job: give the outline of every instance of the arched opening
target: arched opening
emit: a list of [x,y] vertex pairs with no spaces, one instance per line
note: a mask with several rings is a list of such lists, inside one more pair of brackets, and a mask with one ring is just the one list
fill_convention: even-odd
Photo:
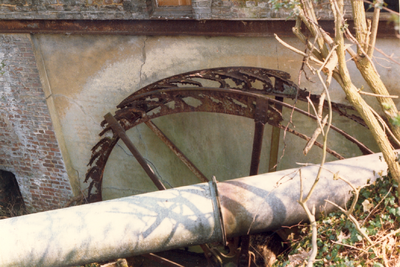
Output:
[[25,213],[25,205],[16,179],[13,173],[8,171],[0,170],[0,216],[5,216],[7,217],[12,216],[16,216],[21,215]]

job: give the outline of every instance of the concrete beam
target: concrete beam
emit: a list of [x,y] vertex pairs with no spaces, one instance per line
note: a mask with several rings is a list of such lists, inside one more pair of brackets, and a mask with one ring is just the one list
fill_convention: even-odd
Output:
[[[20,33],[43,34],[90,34],[135,35],[164,35],[211,36],[257,37],[273,37],[275,33],[282,37],[295,37],[292,33],[292,28],[295,24],[294,20],[276,19],[254,20],[245,20],[209,20],[205,21],[189,20],[91,20],[0,20],[0,33]],[[393,22],[382,21],[386,24],[378,30],[378,38],[396,38],[396,33]],[[333,33],[334,27],[332,20],[320,20],[319,23],[324,29]],[[347,20],[350,30],[354,29],[352,20]]]

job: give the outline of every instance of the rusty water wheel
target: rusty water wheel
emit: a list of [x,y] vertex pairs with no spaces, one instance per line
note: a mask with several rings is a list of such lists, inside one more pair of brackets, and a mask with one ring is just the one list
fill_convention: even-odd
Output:
[[[104,129],[99,135],[103,137],[92,149],[92,156],[89,163],[90,168],[87,172],[85,182],[89,182],[88,197],[91,202],[102,201],[102,191],[103,173],[109,157],[117,142],[121,138],[133,154],[137,153],[136,158],[157,187],[159,189],[166,189],[160,180],[151,170],[138,151],[131,150],[128,144],[130,140],[124,132],[142,123],[146,124],[191,171],[202,182],[206,182],[211,177],[206,177],[152,121],[153,119],[174,114],[188,112],[206,112],[226,114],[244,117],[254,120],[255,127],[249,174],[255,176],[258,172],[265,124],[273,125],[271,144],[275,144],[279,143],[280,130],[284,130],[308,141],[310,137],[283,123],[282,110],[286,108],[315,120],[316,116],[283,101],[289,99],[307,102],[307,97],[317,104],[320,98],[300,88],[290,81],[290,75],[282,71],[250,67],[228,67],[194,71],[172,76],[149,85],[133,93],[119,104],[114,116],[107,114],[101,124]],[[217,251],[208,245],[201,246],[207,255],[214,255],[208,258],[215,266],[222,265],[223,258],[233,257],[240,246],[242,251],[248,251],[248,237],[242,237],[241,241],[230,242],[230,252],[228,256]],[[361,118],[352,113],[352,108],[342,104],[332,103],[333,111],[353,121],[365,126]],[[358,140],[332,125],[331,129],[337,132],[352,143],[356,144],[363,154],[374,153]],[[271,145],[269,168],[273,172],[277,162],[278,147]],[[327,152],[339,159],[344,159],[342,155],[327,147]],[[248,258],[236,259],[240,265],[247,266]],[[315,141],[314,145],[322,148],[322,144]],[[193,100],[198,104],[191,104]]]

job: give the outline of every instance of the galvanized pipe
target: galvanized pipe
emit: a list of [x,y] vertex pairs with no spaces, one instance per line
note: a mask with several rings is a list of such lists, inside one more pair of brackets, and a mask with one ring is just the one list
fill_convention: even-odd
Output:
[[[299,197],[299,168],[243,178],[217,183],[217,193],[212,182],[177,188],[64,209],[39,213],[7,219],[0,221],[0,266],[69,266],[154,252],[193,245],[214,242],[223,240],[223,229],[228,237],[273,230],[285,225],[291,225],[307,218],[297,201]],[[382,154],[374,154],[326,164],[320,181],[309,202],[310,206],[315,205],[319,213],[332,211],[334,206],[325,204],[324,200],[328,199],[343,206],[349,197],[350,187],[342,181],[333,179],[333,174],[337,173],[349,180],[356,186],[364,185],[369,179],[375,180],[378,172],[386,170],[387,166],[380,158]],[[310,188],[319,166],[308,166],[301,169],[305,193]]]
[[222,238],[220,223],[215,213],[214,202],[215,197],[212,197],[208,182],[176,189],[158,191],[140,195],[57,210],[39,213],[7,219],[0,221],[0,266],[38,266],[45,267],[82,265],[88,263],[172,249],[186,246],[218,241]]
[[[288,226],[296,224],[301,221],[308,221],[307,215],[298,203],[300,195],[300,176],[302,177],[304,194],[308,194],[319,169],[319,165],[314,165],[296,169],[292,169],[264,174],[252,177],[242,178],[226,181],[217,185],[220,198],[222,215],[227,238],[245,234],[254,234],[277,229],[283,226]],[[322,171],[321,177],[310,199],[307,203],[310,208],[315,206],[317,217],[322,213],[327,214],[335,210],[334,206],[325,202],[327,199],[343,207],[351,197],[349,185],[343,181],[333,179],[335,174],[347,179],[356,187],[365,185],[369,179],[373,181],[380,176],[386,173],[387,167],[381,153],[369,155],[326,163]]]

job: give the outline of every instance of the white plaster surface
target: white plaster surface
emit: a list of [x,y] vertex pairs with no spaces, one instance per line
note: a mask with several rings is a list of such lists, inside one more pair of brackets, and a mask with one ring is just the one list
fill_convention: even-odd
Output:
[[[99,141],[100,123],[106,113],[115,111],[117,106],[125,97],[144,86],[169,76],[197,69],[231,66],[250,66],[277,69],[289,72],[296,84],[301,58],[281,46],[272,38],[182,37],[108,36],[83,36],[43,35],[38,37],[49,78],[50,86],[62,127],[61,131],[66,141],[73,167],[79,174],[82,190],[88,186],[83,181],[91,153],[90,149]],[[215,175],[219,181],[248,175],[250,163],[253,132],[253,122],[247,119],[224,115],[192,113],[169,116],[153,120],[161,129],[193,162],[208,177]],[[186,168],[144,124],[128,131],[129,136],[142,154],[154,168],[163,181],[174,187],[197,182],[196,178]],[[112,152],[104,174],[103,193],[105,198],[112,198],[134,194],[155,189],[121,141]],[[285,153],[279,164],[278,169],[294,168],[298,162],[319,162],[322,154],[320,148],[313,148],[307,157],[301,153],[306,142],[288,134],[280,146],[281,154],[286,143]],[[377,148],[367,130],[336,115],[332,123],[358,138],[376,152]],[[394,78],[400,74],[400,66],[379,58],[381,66],[377,67],[392,93],[398,94],[399,89]],[[342,137],[338,136],[331,131],[329,146],[346,157],[361,155],[359,150]],[[298,131],[311,135],[317,125],[301,115],[295,115],[293,119]],[[264,143],[260,173],[267,171],[271,127],[266,126]],[[390,54],[398,47],[398,40],[378,40],[377,46]],[[333,101],[346,102],[344,94],[336,83],[330,90]],[[322,89],[314,75],[315,83],[307,82],[303,77],[300,87],[305,87],[314,93],[319,93]],[[352,67],[354,83],[359,87],[363,86],[361,79]],[[303,49],[302,45],[294,38],[285,40]],[[288,119],[291,113],[285,109],[284,116]],[[329,156],[327,160],[335,160]]]

